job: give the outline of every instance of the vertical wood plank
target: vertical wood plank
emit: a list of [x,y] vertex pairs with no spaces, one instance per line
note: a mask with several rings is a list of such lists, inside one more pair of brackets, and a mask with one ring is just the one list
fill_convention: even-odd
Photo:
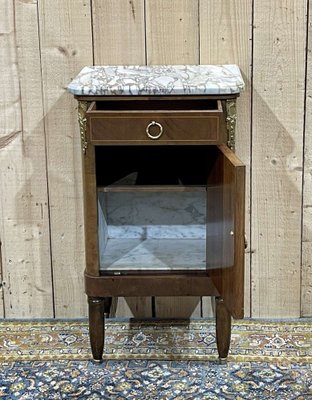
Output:
[[[0,7],[3,11],[0,16],[0,68],[1,72],[0,77],[0,111],[1,115],[0,136],[0,184],[2,189],[5,178],[3,174],[4,166],[8,161],[7,151],[5,148],[9,142],[8,141],[11,137],[15,138],[15,132],[20,135],[21,129],[21,107],[19,98],[18,83],[18,75],[16,65],[15,40],[14,35],[14,9],[8,0],[0,0]],[[3,273],[6,263],[6,247],[4,241],[4,236],[7,230],[6,228],[7,222],[6,220],[5,199],[2,195],[0,205],[0,261],[0,277],[1,281],[0,302],[0,318],[4,317],[4,308],[3,299],[5,283]]]
[[282,3],[265,0],[254,0],[254,10],[253,125],[252,171],[252,242],[255,249],[252,266],[252,317],[300,317],[300,312],[301,202],[303,127],[305,68],[306,24],[307,1],[297,2],[286,0]]
[[[309,210],[311,201],[311,193],[308,201],[304,203],[304,215],[303,213],[304,221],[304,231],[302,247],[302,284],[301,293],[301,317],[312,317],[312,250],[311,227],[311,211]],[[305,201],[306,199],[306,192],[308,192],[308,188],[305,191]]]
[[305,137],[304,158],[304,175],[303,198],[303,221],[302,244],[302,266],[301,289],[301,316],[306,317],[312,317],[312,139],[311,135],[312,125],[312,3],[310,0],[308,14],[309,14],[308,37],[307,68],[306,111]]
[[118,317],[123,317],[146,318],[151,317],[152,313],[151,298],[149,297],[128,297],[126,298],[118,298],[116,311],[115,314]]
[[47,0],[39,0],[39,13],[45,120],[45,126],[47,139],[48,173],[51,225],[52,258],[55,305],[56,317],[80,317],[86,314],[86,299],[84,293],[83,273],[85,264],[83,221],[81,155],[81,146],[77,120],[77,103],[70,94],[66,92],[66,87],[73,77],[86,65],[92,65],[93,60],[92,51],[91,13],[89,2],[82,0],[57,0],[52,2]]
[[[94,50],[94,59],[96,65],[141,64],[145,64],[146,60],[145,45],[144,0],[131,0],[127,1],[121,0],[92,0],[93,24]],[[119,297],[117,302],[116,317],[151,317],[152,313],[151,298],[144,297],[136,298],[123,298]]]
[[212,297],[208,296],[204,296],[201,298],[202,306],[202,317],[206,317],[204,318],[210,317],[214,317],[215,315],[215,299]]
[[183,297],[182,296],[169,298],[170,297],[156,297],[155,306],[156,310],[155,310],[157,318],[197,318],[201,317],[201,301],[200,297],[194,297],[196,296],[188,297]]
[[36,2],[9,1],[1,0],[0,33],[1,94],[4,98],[0,99],[1,119],[4,123],[1,127],[0,140],[1,172],[0,176],[1,194],[1,240],[2,264],[4,286],[5,316],[9,318],[20,317],[53,317],[53,309],[51,273],[48,203],[46,175],[46,161],[44,128],[42,122],[43,115],[37,13]]
[[[146,0],[146,27],[147,49],[147,64],[199,64],[199,27],[198,0]],[[155,300],[156,316],[161,318],[170,317],[180,317],[201,316],[200,297],[157,297]]]
[[[2,249],[1,251],[2,244],[0,240],[0,317],[1,319],[4,318],[4,295],[3,276],[3,272],[2,274],[3,269],[2,254]],[[1,225],[2,227],[1,221],[0,223],[0,232],[2,232]]]
[[[246,165],[246,205],[245,228],[248,241],[250,244],[250,172],[251,114],[251,62],[252,64],[251,48],[252,2],[247,2],[244,0],[237,0],[222,2],[215,0],[200,0],[200,5],[199,9],[200,17],[200,64],[236,64],[240,67],[246,86],[237,103],[236,152],[239,157]],[[250,316],[250,246],[246,250],[245,265],[245,317]],[[211,302],[209,298],[203,298],[203,311],[208,306],[204,303],[208,302],[209,315],[211,315]]]
[[92,0],[93,21],[94,53],[95,65],[126,64],[124,65],[135,64],[145,64],[145,43],[144,20],[144,0]]
[[199,29],[198,0],[146,0],[146,27],[147,49],[147,62],[149,65],[154,64],[199,64]]

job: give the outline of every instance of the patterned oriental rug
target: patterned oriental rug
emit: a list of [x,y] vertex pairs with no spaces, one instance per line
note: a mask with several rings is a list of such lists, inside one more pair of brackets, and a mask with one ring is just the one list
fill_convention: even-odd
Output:
[[312,320],[276,322],[246,320],[233,323],[231,349],[227,364],[218,364],[215,340],[215,324],[213,320],[169,321],[108,320],[106,324],[105,361],[99,365],[91,363],[87,321],[0,322],[0,399],[129,399],[157,400],[212,399],[220,400],[227,399],[260,399],[301,400],[312,399]]

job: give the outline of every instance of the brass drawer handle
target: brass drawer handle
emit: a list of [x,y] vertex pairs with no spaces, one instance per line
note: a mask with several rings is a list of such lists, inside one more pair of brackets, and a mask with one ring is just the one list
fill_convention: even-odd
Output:
[[[154,140],[160,138],[163,132],[163,126],[159,123],[155,121],[153,121],[147,125],[146,129],[146,133],[149,138]],[[159,129],[159,133],[156,135],[152,135],[149,130],[153,126],[157,126]]]

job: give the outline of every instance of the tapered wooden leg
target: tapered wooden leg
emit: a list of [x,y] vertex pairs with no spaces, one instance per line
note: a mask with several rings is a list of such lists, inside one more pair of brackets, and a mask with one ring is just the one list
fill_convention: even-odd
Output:
[[220,362],[225,361],[228,355],[230,345],[231,335],[231,316],[228,310],[225,305],[223,299],[220,297],[216,297],[216,336],[217,346]]
[[104,331],[105,327],[104,304],[104,298],[100,298],[88,297],[89,311],[89,331],[91,347],[92,354],[94,361],[100,363],[102,359],[104,344],[104,338],[105,336]]

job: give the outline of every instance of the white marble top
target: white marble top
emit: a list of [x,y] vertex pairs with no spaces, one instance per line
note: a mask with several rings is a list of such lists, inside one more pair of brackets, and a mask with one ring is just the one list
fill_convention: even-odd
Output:
[[69,85],[67,89],[71,93],[75,95],[90,95],[94,96],[123,95],[183,95],[187,94],[198,95],[239,94],[244,87],[244,83],[238,65],[164,65],[142,66],[134,65],[136,66],[97,66],[85,67]]

